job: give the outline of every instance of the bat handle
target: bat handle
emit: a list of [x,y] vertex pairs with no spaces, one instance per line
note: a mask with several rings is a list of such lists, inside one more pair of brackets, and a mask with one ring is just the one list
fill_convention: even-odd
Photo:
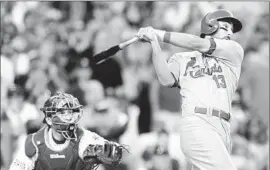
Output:
[[122,49],[125,47],[126,47],[131,44],[138,41],[140,39],[137,37],[135,37],[131,39],[119,44],[119,48]]

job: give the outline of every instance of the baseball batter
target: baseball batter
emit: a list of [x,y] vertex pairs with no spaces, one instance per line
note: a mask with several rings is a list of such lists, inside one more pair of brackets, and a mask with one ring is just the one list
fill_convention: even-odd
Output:
[[[181,138],[181,147],[186,157],[192,164],[194,170],[236,170],[230,157],[231,143],[230,133],[231,109],[232,96],[236,90],[241,70],[241,65],[244,53],[242,47],[236,42],[230,39],[230,36],[242,29],[242,24],[238,19],[234,18],[231,12],[226,10],[218,10],[207,14],[202,20],[201,25],[201,33],[200,37],[193,35],[182,33],[170,32],[154,29],[150,27],[140,29],[136,36],[151,43],[153,51],[152,61],[160,83],[165,86],[174,87],[178,87],[182,98],[182,111],[180,132]],[[167,62],[163,55],[159,44],[159,40],[173,45],[192,50],[192,52],[175,53]]]

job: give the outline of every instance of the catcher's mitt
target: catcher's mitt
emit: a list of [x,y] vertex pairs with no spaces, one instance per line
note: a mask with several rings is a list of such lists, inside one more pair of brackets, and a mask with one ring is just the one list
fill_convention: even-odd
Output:
[[129,151],[128,150],[125,145],[121,145],[115,142],[112,142],[106,141],[104,145],[89,145],[87,149],[84,153],[84,161],[89,162],[91,162],[98,165],[100,164],[104,164],[114,166],[118,165],[121,162],[123,150]]

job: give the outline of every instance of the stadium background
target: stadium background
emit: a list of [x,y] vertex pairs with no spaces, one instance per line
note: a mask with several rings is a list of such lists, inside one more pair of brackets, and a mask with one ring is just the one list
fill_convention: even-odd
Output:
[[[132,37],[140,27],[149,26],[170,31],[179,31],[199,35],[201,18],[208,12],[218,8],[225,8],[232,11],[243,23],[243,31],[233,37],[244,47],[245,55],[239,86],[233,102],[233,115],[232,130],[233,148],[232,157],[239,170],[268,170],[269,138],[268,134],[269,120],[269,2],[149,2],[145,1],[137,2],[37,2],[33,1],[25,2],[17,2],[1,2],[1,170],[7,168],[18,146],[21,145],[27,134],[34,132],[42,126],[43,115],[39,110],[47,96],[57,91],[68,92],[76,96],[84,106],[84,116],[80,123],[83,127],[92,130],[109,139],[130,145],[130,154],[125,154],[123,162],[118,169],[150,170],[190,170],[190,165],[186,162],[179,145],[181,136],[178,132],[178,121],[181,110],[179,106],[181,101],[177,89],[164,88],[159,85],[151,63],[151,47],[146,43],[139,43],[133,44],[117,54],[114,58],[99,66],[94,65],[91,61],[93,54],[97,53]],[[186,50],[162,44],[165,56],[169,57],[173,53]],[[107,169],[101,165],[100,169]]]

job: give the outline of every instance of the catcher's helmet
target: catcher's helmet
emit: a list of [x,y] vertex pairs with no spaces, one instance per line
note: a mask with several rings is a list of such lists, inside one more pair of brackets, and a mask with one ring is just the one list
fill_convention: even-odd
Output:
[[213,12],[211,12],[205,15],[201,22],[201,33],[200,37],[204,38],[206,34],[207,35],[210,35],[214,33],[218,30],[219,26],[218,21],[228,21],[232,23],[233,25],[233,33],[235,33],[241,30],[242,28],[242,24],[238,19],[234,18],[232,13],[230,11],[221,9],[223,10],[217,10]]
[[75,132],[77,128],[78,121],[79,121],[82,115],[82,104],[81,106],[78,100],[78,99],[73,96],[69,94],[63,93],[56,93],[56,94],[52,96],[48,99],[46,101],[43,108],[39,109],[45,114],[45,118],[51,118],[51,122],[52,122],[51,126],[58,132],[63,134],[62,135],[67,139],[77,139],[76,133]]

